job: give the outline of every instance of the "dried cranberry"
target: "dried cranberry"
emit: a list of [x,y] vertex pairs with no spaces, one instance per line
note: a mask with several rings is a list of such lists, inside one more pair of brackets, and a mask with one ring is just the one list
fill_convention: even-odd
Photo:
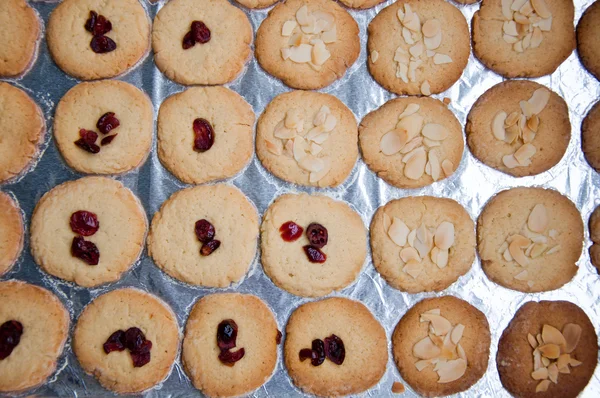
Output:
[[97,265],[99,262],[100,253],[97,247],[93,242],[85,241],[83,237],[79,236],[73,238],[71,249],[71,254],[75,257],[80,259],[85,262],[89,265]]
[[306,349],[301,349],[299,353],[299,357],[300,361],[303,361],[307,359],[311,359],[312,361],[313,353],[312,349],[304,348]]
[[19,344],[23,331],[23,327],[21,323],[17,321],[13,320],[9,320],[0,326],[0,360],[3,360],[9,356],[10,356],[15,347]]
[[125,346],[125,332],[122,330],[118,330],[111,335],[104,344],[103,348],[106,354],[115,351],[124,351],[126,347]]
[[211,38],[211,31],[203,22],[199,21],[193,21],[191,25],[191,32],[195,41],[195,42],[203,44],[208,42]]
[[117,47],[116,43],[110,38],[106,36],[94,36],[91,41],[90,45],[92,49],[95,53],[100,54],[106,53],[114,51]]
[[340,365],[344,362],[345,356],[345,349],[343,341],[339,337],[334,334],[324,339],[324,344],[325,354],[327,358],[335,364]]
[[98,137],[97,133],[93,131],[88,130],[84,129],[79,129],[80,139],[76,140],[74,144],[86,151],[94,154],[100,152],[100,147],[97,145],[95,143]]
[[200,250],[200,254],[203,256],[207,256],[211,254],[220,247],[221,242],[218,240],[213,240],[206,243],[204,243]]
[[326,356],[325,353],[324,343],[323,341],[319,339],[315,339],[312,343],[312,349],[313,353],[311,361],[312,366],[320,366],[324,361]]
[[120,122],[115,116],[115,112],[107,112],[99,118],[96,126],[100,132],[104,134],[108,134],[112,130],[120,126]]
[[200,152],[204,152],[210,149],[214,142],[214,132],[212,127],[210,123],[206,120],[201,118],[196,118],[193,123],[193,129],[195,134],[194,145],[194,150]]
[[225,350],[221,351],[218,357],[221,362],[226,365],[231,367],[232,366],[238,361],[243,358],[245,354],[245,350],[244,348],[240,348],[239,350],[234,352],[227,350]]
[[135,327],[130,327],[125,333],[125,338],[124,342],[126,347],[131,351],[135,351],[141,347],[143,342],[147,340],[143,332],[139,328]]
[[217,341],[218,347],[222,350],[227,350],[236,347],[236,342],[238,327],[236,323],[232,319],[228,319],[223,321],[218,325],[217,332]]
[[70,218],[70,226],[73,232],[83,236],[92,236],[98,231],[99,227],[99,222],[97,218],[96,214],[88,211],[81,210],[73,213]]
[[187,32],[183,39],[182,44],[182,48],[184,49],[188,49],[194,46],[195,44],[194,36],[193,35],[192,31],[188,31],[190,32]]
[[112,25],[110,21],[105,17],[102,15],[98,15],[96,22],[94,26],[92,34],[95,36],[99,36],[104,35],[112,30]]
[[195,233],[199,241],[203,243],[207,243],[213,240],[215,235],[215,228],[210,222],[205,219],[200,219],[195,224]]
[[326,228],[321,225],[317,223],[311,223],[306,230],[306,234],[309,241],[312,246],[317,248],[321,248],[325,246],[328,242],[328,233]]
[[96,23],[98,15],[95,11],[90,11],[88,20],[86,22],[84,26],[87,31],[91,33],[93,33]]
[[311,263],[323,263],[326,261],[327,257],[320,249],[309,245],[307,245],[303,247],[303,248],[308,259]]
[[135,350],[130,352],[130,355],[132,359],[134,367],[142,367],[148,363],[149,363],[151,359],[151,355],[150,351],[152,347],[152,342],[148,340],[144,340],[141,344],[139,348]]
[[292,221],[289,221],[281,225],[279,229],[281,236],[283,240],[288,242],[292,242],[298,239],[302,235],[303,229],[302,227]]
[[118,134],[114,134],[114,135],[107,136],[102,139],[101,141],[101,145],[104,146],[110,144]]
[[277,330],[276,340],[276,344],[278,345],[280,344],[282,339],[282,335],[281,331]]

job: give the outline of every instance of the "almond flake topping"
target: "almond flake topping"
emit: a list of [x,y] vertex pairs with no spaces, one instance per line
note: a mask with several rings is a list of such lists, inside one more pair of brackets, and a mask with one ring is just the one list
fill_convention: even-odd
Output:
[[543,32],[551,31],[552,21],[552,14],[545,0],[502,0],[501,4],[504,21],[502,28],[502,32],[503,39],[506,43],[510,44],[515,52],[522,53],[531,48],[538,48],[544,39]]

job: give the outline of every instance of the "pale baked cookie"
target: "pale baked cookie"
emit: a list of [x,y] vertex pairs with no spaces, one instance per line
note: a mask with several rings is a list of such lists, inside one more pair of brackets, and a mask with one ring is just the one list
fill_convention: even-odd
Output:
[[177,321],[175,315],[165,302],[154,296],[138,289],[126,288],[111,291],[98,297],[84,309],[79,318],[73,334],[73,350],[85,372],[96,377],[102,386],[116,393],[138,393],[153,387],[164,380],[170,372],[178,352],[180,336]]
[[470,53],[469,31],[466,19],[455,6],[445,0],[403,0],[398,1],[383,9],[370,23],[368,29],[368,68],[374,79],[386,89],[397,94],[420,95],[428,95],[443,92],[452,86],[460,77],[467,64]]
[[184,367],[194,386],[210,397],[230,397],[248,394],[263,385],[272,374],[277,361],[277,346],[282,338],[272,312],[257,296],[232,293],[230,294],[214,294],[203,297],[193,307],[187,322],[182,352],[182,360]]
[[237,7],[232,6],[228,0],[203,0],[201,5],[195,0],[171,0],[160,10],[155,18],[152,35],[154,57],[157,67],[170,79],[181,84],[207,84],[211,85],[228,83],[236,78],[242,71],[249,58],[253,36],[252,27],[245,13]]
[[496,362],[501,382],[511,395],[520,398],[549,398],[553,397],[574,398],[583,390],[593,375],[598,359],[598,343],[594,326],[584,311],[575,304],[565,301],[541,301],[539,302],[529,302],[520,307],[499,340]]
[[474,224],[466,210],[458,203],[451,199],[424,196],[420,197],[407,197],[394,200],[379,208],[375,214],[370,228],[372,253],[374,266],[390,285],[397,289],[411,293],[418,293],[428,291],[440,291],[445,289],[469,271],[475,257],[475,232]]
[[138,0],[64,0],[53,10],[48,22],[47,37],[48,47],[54,60],[63,71],[79,79],[88,80],[113,77],[124,73],[136,64],[149,51],[150,22],[146,12]]
[[241,5],[251,9],[259,9],[268,7],[274,4],[280,0],[234,0]]
[[579,212],[574,204],[566,197],[551,189],[518,187],[503,191],[495,195],[486,205],[478,219],[477,228],[478,251],[484,272],[493,281],[503,286],[514,290],[531,293],[558,289],[573,278],[578,268],[576,263],[581,254],[583,243],[583,223]]
[[153,106],[148,96],[133,85],[117,80],[106,80],[97,82],[78,84],[66,93],[57,106],[54,121],[54,135],[58,147],[67,163],[76,170],[83,173],[106,174],[113,174],[126,172],[137,167],[146,160],[152,143],[153,125]]
[[592,240],[592,244],[589,249],[589,253],[591,262],[593,266],[595,266],[600,274],[600,206],[595,209],[590,218],[589,223],[590,239]]
[[320,195],[286,194],[279,197],[273,202],[264,215],[261,227],[261,242],[262,264],[265,272],[277,286],[295,295],[312,297],[323,296],[346,287],[354,281],[362,268],[366,255],[366,231],[360,216],[345,203]]
[[196,87],[176,94],[166,99],[161,106],[158,115],[158,154],[162,164],[178,178],[186,183],[197,184],[232,177],[245,167],[253,153],[253,129],[255,118],[252,108],[239,94],[225,87]]
[[487,368],[491,341],[489,325],[484,314],[466,301],[450,296],[425,299],[414,305],[401,319],[395,329],[392,338],[394,359],[402,377],[419,395],[428,397],[452,395],[469,389],[483,376]]
[[600,3],[594,1],[588,8],[581,17],[577,26],[577,49],[580,57],[583,64],[590,73],[600,80],[600,46],[597,39],[600,37]]
[[[286,369],[295,385],[307,393],[322,396],[342,396],[360,393],[376,385],[385,372],[388,358],[386,333],[384,329],[368,309],[361,303],[341,297],[335,297],[301,305],[292,314],[287,324],[284,351]],[[311,354],[315,356],[315,360],[311,360]]]
[[390,184],[402,188],[416,188],[425,186],[444,179],[452,175],[458,167],[462,157],[464,146],[461,125],[452,112],[439,100],[431,98],[404,97],[390,100],[381,107],[365,116],[359,127],[359,141],[364,160],[371,170]]
[[558,67],[571,53],[575,47],[574,14],[574,6],[571,0],[483,0],[480,9],[474,14],[472,22],[472,35],[474,53],[485,66],[504,77],[538,77],[553,73]]
[[336,186],[342,183],[350,174],[358,156],[356,120],[352,112],[337,98],[328,94],[306,91],[293,91],[279,95],[273,99],[259,119],[257,126],[256,148],[258,157],[267,170],[283,180],[297,184],[324,187]]
[[43,140],[46,131],[45,122],[41,111],[37,104],[22,90],[4,82],[0,82],[0,109],[2,117],[0,117],[0,183],[13,179],[23,173],[36,158],[39,152],[39,146]]
[[582,149],[585,157],[590,166],[600,173],[600,101],[594,105],[586,116],[582,124]]
[[[17,393],[31,389],[43,384],[56,369],[59,356],[61,356],[65,342],[68,336],[70,319],[69,314],[57,297],[46,289],[15,280],[0,282],[0,393],[12,392]],[[12,344],[5,339],[12,339]]]
[[358,9],[365,9],[373,7],[381,3],[386,0],[340,0],[341,3],[348,7]]
[[35,207],[31,221],[31,252],[37,264],[49,274],[86,287],[92,287],[118,280],[138,259],[143,248],[147,225],[147,220],[143,207],[133,193],[120,182],[106,177],[86,177],[78,180],[66,182],[52,189],[43,196]]
[[169,275],[186,283],[211,287],[227,287],[233,282],[239,281],[246,273],[255,256],[257,247],[258,221],[256,210],[249,200],[235,187],[223,184],[193,187],[176,192],[162,205],[160,211],[155,214],[148,237],[148,252],[158,266]]
[[18,205],[11,196],[6,193],[0,191],[0,277],[10,270],[19,257],[23,248],[24,234],[23,219],[21,211]]
[[336,2],[328,0],[286,0],[273,8],[258,29],[256,39],[256,57],[260,65],[270,74],[281,80],[290,87],[300,89],[319,89],[327,86],[343,76],[348,68],[357,60],[360,50],[359,29],[356,22],[349,13]]
[[466,126],[467,142],[473,155],[483,163],[495,169],[516,177],[535,175],[548,170],[557,164],[565,154],[571,135],[571,127],[567,105],[561,97],[546,87],[532,81],[520,80],[511,80],[494,85],[478,99],[469,113]]
[[0,77],[13,77],[21,75],[30,67],[34,59],[41,31],[39,18],[35,10],[29,6],[25,0],[4,0],[0,2],[0,35],[3,39],[0,43]]

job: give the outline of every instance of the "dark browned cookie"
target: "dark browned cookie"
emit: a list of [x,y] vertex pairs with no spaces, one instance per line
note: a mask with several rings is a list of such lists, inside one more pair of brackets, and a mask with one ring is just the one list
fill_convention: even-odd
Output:
[[584,12],[577,26],[577,47],[579,55],[583,64],[593,76],[600,80],[600,1],[596,1]]
[[600,101],[594,105],[585,118],[582,124],[582,150],[587,161],[596,171],[600,172]]

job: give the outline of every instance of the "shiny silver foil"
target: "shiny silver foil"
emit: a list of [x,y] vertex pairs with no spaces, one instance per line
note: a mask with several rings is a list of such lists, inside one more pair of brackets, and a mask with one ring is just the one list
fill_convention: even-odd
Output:
[[[493,335],[487,374],[461,397],[509,397],[500,382],[495,362],[498,339],[520,305],[531,300],[566,300],[574,302],[586,312],[598,329],[600,325],[600,278],[590,263],[587,249],[590,244],[587,222],[592,211],[600,202],[600,176],[587,165],[580,148],[580,126],[583,117],[600,95],[600,83],[584,70],[575,52],[553,74],[536,80],[561,95],[569,106],[572,129],[572,137],[564,159],[550,170],[534,177],[513,178],[487,167],[475,159],[466,148],[459,168],[451,178],[421,189],[407,190],[392,187],[377,178],[359,158],[350,176],[339,188],[321,190],[294,186],[269,175],[255,156],[240,174],[225,182],[239,187],[256,206],[261,216],[275,197],[287,192],[318,192],[349,202],[368,226],[376,209],[390,200],[406,196],[429,195],[453,198],[465,207],[475,221],[489,197],[502,190],[516,186],[535,186],[552,187],[569,197],[577,206],[586,225],[584,249],[578,263],[580,268],[574,279],[559,290],[538,294],[524,294],[500,287],[487,279],[477,258],[469,272],[442,293],[406,294],[389,287],[373,267],[370,254],[356,283],[334,294],[361,301],[372,311],[385,328],[389,340],[395,326],[406,310],[423,298],[451,294],[468,301],[486,314]],[[83,308],[96,297],[110,290],[130,286],[139,287],[162,298],[174,309],[182,332],[190,309],[197,299],[209,293],[232,291],[255,294],[267,302],[275,314],[279,327],[283,332],[291,312],[308,299],[294,296],[276,287],[263,272],[258,254],[243,281],[227,289],[206,289],[177,282],[159,270],[144,251],[139,262],[118,282],[94,289],[85,289],[47,275],[35,264],[29,251],[29,239],[27,231],[24,251],[17,265],[3,279],[17,278],[43,286],[57,294],[69,310],[74,324]],[[63,95],[79,82],[65,74],[54,64],[42,38],[38,59],[25,77],[9,81],[28,92],[41,105],[49,130],[41,157],[32,170],[17,181],[4,185],[2,189],[15,195],[24,211],[28,225],[35,205],[43,194],[60,183],[82,177],[64,163],[51,137],[55,106]],[[321,91],[338,96],[354,113],[358,122],[368,113],[394,97],[371,78],[366,65],[367,26],[373,17],[394,0],[388,0],[373,9],[350,12],[360,26],[361,53],[357,61],[340,80]],[[150,219],[170,195],[186,186],[171,175],[160,163],[154,147],[146,163],[137,170],[116,178],[132,189],[141,200]],[[85,375],[71,349],[69,339],[55,375],[32,393],[42,396],[112,395],[91,376]],[[489,88],[504,79],[485,68],[472,54],[461,79],[448,91],[434,97],[451,99],[450,108],[463,125],[473,102]],[[241,76],[228,86],[243,96],[253,107],[258,117],[275,95],[291,90],[263,71],[253,57]],[[151,53],[132,71],[119,78],[145,90],[153,100],[155,116],[164,98],[185,88],[163,77],[154,64]],[[147,396],[179,396],[202,395],[191,385],[178,358],[168,380],[147,392]],[[280,357],[272,378],[250,396],[301,396],[302,392],[293,385],[283,365],[281,346]],[[392,382],[402,380],[392,359],[390,342],[390,355],[386,372],[380,383],[360,396],[391,396]],[[56,1],[30,1],[46,24]],[[600,397],[600,366],[581,396]],[[256,31],[269,9],[254,11],[244,9]],[[141,0],[152,19],[164,3]],[[593,0],[576,0],[576,22]],[[459,7],[469,23],[479,4]],[[407,384],[405,396],[416,396]],[[568,383],[568,376],[561,375],[562,383]]]

